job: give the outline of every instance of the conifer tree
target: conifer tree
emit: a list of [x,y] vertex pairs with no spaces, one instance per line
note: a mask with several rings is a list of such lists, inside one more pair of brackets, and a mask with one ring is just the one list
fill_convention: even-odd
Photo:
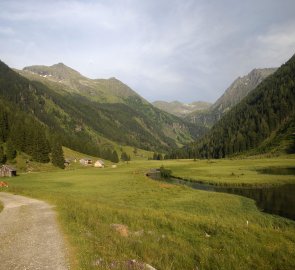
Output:
[[122,152],[121,156],[121,160],[124,161],[130,161],[131,160],[130,156],[129,154],[128,156],[126,152]]
[[6,112],[1,110],[0,113],[0,142],[4,142],[6,141],[9,129],[8,122],[8,116]]
[[50,161],[49,157],[49,153],[50,151],[48,142],[45,136],[45,134],[43,130],[36,130],[33,132],[33,136],[31,144],[32,146],[32,156],[35,161],[39,162],[46,163]]
[[119,162],[119,158],[117,152],[114,150],[112,154],[112,158],[111,161],[115,163],[118,163]]
[[127,156],[126,152],[122,152],[121,155],[121,160],[123,161],[127,161],[128,160],[128,156]]
[[157,160],[163,160],[163,158],[162,154],[158,153],[157,158]]
[[59,142],[61,141],[56,138],[53,138],[51,148],[51,161],[53,165],[62,169],[66,168],[65,167],[64,162],[64,155],[61,143]]
[[4,151],[2,146],[0,146],[0,164],[4,164],[6,161],[6,155],[5,157]]
[[12,160],[16,157],[17,153],[14,146],[11,141],[12,140],[8,140],[6,143],[6,156],[8,160]]

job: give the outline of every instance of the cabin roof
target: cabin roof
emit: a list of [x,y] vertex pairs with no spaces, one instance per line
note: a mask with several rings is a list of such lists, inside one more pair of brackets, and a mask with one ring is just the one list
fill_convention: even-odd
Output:
[[8,169],[10,171],[16,171],[16,168],[13,167],[9,165],[2,165],[2,168]]

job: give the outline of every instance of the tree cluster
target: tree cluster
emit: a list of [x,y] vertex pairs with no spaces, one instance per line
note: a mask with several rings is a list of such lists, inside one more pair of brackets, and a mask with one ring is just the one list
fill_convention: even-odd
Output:
[[[295,55],[288,62],[267,78],[245,98],[237,105],[227,113],[224,116],[203,138],[195,142],[184,148],[172,151],[169,155],[170,158],[222,158],[230,156],[234,154],[246,152],[252,149],[257,149],[284,125],[288,125],[295,117]],[[269,150],[264,148],[264,151]]]

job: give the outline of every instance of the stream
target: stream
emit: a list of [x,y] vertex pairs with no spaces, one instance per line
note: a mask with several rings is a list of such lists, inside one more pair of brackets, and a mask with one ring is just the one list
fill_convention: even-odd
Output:
[[[268,213],[277,215],[294,220],[295,220],[295,184],[287,184],[278,186],[270,187],[228,187],[205,184],[180,179],[171,177],[172,178],[162,178],[157,174],[149,173],[148,176],[155,180],[159,181],[163,181],[172,184],[185,185],[194,189],[203,190],[211,192],[220,192],[234,194],[246,197],[255,200],[257,207],[262,211]],[[262,173],[280,175],[295,175],[295,168],[269,168],[258,172]]]

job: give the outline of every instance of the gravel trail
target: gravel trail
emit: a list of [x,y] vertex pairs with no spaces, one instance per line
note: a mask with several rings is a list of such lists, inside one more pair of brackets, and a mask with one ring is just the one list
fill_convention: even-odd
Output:
[[20,269],[25,270],[63,270],[70,269],[67,259],[67,253],[66,246],[56,220],[56,215],[52,206],[42,201],[8,193],[0,192],[0,200],[4,204],[4,208],[0,215],[0,270],[16,270]]

